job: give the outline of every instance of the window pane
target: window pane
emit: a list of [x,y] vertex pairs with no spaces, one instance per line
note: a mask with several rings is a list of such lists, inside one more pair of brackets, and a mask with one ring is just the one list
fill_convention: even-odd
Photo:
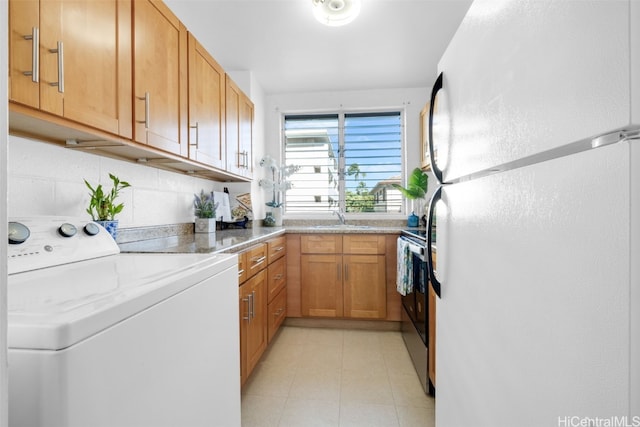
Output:
[[[383,113],[359,113],[320,115],[285,115],[284,133],[285,137],[285,164],[290,165],[299,165],[300,169],[289,178],[294,187],[286,192],[286,212],[328,212],[342,207],[348,212],[400,212],[402,206],[400,193],[392,187],[393,183],[401,183],[402,167],[402,118],[400,112]],[[345,132],[339,132],[341,121]]]
[[303,116],[286,116],[285,121],[285,164],[300,166],[299,170],[289,178],[294,186],[286,192],[286,201],[285,208],[287,212],[326,212],[337,209],[339,197],[338,156],[339,151],[338,124],[338,114],[333,115]]
[[400,212],[402,203],[399,192],[391,187],[392,183],[400,183],[402,168],[402,137],[401,116],[400,112],[387,113],[346,114],[344,138],[345,142],[345,164],[346,212]]

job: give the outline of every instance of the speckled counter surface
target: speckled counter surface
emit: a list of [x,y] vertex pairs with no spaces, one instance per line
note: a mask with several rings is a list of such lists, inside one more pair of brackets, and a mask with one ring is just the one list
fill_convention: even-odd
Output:
[[119,244],[121,252],[146,253],[202,253],[235,252],[239,251],[257,242],[284,234],[285,230],[283,227],[255,227],[244,229],[218,230],[215,234],[201,233],[179,235],[149,239]]
[[283,227],[257,227],[241,229],[218,230],[215,234],[193,233],[159,237],[122,243],[118,243],[122,252],[137,253],[203,253],[236,252],[244,249],[256,243],[287,233],[311,233],[315,234],[330,233],[391,234],[400,234],[401,230],[408,227],[394,226],[382,226],[376,225],[355,227],[294,225]]

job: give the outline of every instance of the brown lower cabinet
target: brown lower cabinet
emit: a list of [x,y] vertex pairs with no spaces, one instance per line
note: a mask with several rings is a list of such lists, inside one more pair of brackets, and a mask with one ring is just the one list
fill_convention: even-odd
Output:
[[284,236],[271,239],[264,243],[257,244],[238,254],[239,294],[240,349],[241,385],[246,382],[268,345],[287,315],[286,270],[286,240]]
[[241,358],[241,382],[243,385],[258,362],[267,345],[267,301],[266,297],[267,289],[267,276],[266,271],[261,271],[240,286],[240,328],[241,346],[240,350]]
[[370,319],[385,319],[387,314],[386,242],[384,236],[377,235],[353,234],[338,235],[334,234],[301,235],[300,278],[301,316],[319,317]]

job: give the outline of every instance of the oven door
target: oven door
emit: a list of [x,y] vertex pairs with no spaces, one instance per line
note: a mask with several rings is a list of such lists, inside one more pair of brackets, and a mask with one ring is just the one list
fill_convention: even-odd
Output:
[[412,260],[413,292],[402,297],[402,305],[425,345],[427,344],[427,313],[428,307],[426,303],[427,275],[427,266],[426,259],[424,255],[424,245],[403,236],[402,238],[410,242]]

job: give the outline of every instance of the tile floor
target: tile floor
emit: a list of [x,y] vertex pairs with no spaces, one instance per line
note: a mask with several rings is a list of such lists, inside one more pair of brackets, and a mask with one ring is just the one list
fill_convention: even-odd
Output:
[[429,427],[434,425],[434,399],[423,392],[401,336],[399,332],[309,328],[284,326],[273,341],[244,387],[242,394],[242,427],[295,426],[303,427],[318,426],[340,426]]

